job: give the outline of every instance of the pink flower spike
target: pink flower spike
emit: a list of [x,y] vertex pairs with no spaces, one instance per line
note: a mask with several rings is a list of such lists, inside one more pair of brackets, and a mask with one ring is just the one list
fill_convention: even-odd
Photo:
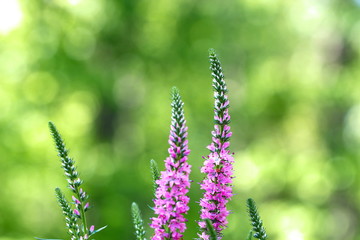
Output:
[[93,225],[91,226],[90,226],[89,230],[91,234],[95,229],[94,225]]
[[172,106],[172,118],[170,130],[169,142],[170,146],[168,150],[169,156],[165,161],[165,171],[162,171],[160,179],[155,183],[159,184],[155,194],[157,199],[154,199],[154,210],[156,217],[153,217],[150,225],[154,230],[155,232],[151,239],[154,240],[163,240],[168,239],[175,240],[179,240],[183,238],[183,233],[186,228],[186,220],[184,216],[188,210],[189,197],[186,195],[189,191],[190,183],[189,176],[191,167],[187,162],[187,155],[191,152],[188,148],[187,134],[186,130],[187,130],[183,109],[183,103],[177,90],[173,89],[171,106]]
[[201,189],[205,190],[203,196],[200,200],[201,211],[200,218],[203,220],[198,222],[200,229],[200,233],[197,235],[203,240],[208,240],[209,238],[206,228],[205,220],[209,218],[217,234],[217,239],[222,239],[222,232],[227,226],[227,217],[229,214],[226,205],[233,195],[232,191],[233,157],[228,149],[230,145],[229,139],[232,134],[230,131],[230,116],[228,112],[229,102],[227,95],[226,96],[227,90],[220,63],[214,51],[210,51],[210,58],[213,80],[214,96],[215,100],[214,105],[214,118],[215,122],[214,131],[212,131],[212,142],[207,148],[211,151],[205,159],[201,172],[207,174],[201,183]]

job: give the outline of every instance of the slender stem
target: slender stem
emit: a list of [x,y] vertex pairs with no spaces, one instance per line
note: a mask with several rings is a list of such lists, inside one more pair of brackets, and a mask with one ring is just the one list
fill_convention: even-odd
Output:
[[[83,202],[84,201],[80,200],[81,202],[81,204],[79,204],[81,218],[83,223],[83,233],[86,234],[88,233],[87,221],[86,220],[85,211],[83,206]],[[76,190],[78,199],[81,199],[81,198],[80,193],[78,187]]]

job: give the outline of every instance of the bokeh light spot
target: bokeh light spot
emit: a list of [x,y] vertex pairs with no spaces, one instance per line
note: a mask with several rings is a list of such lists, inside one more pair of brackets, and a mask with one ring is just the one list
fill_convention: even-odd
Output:
[[78,4],[82,1],[80,0],[68,0],[69,4],[73,5],[77,5]]
[[359,104],[352,107],[351,108],[348,113],[346,117],[346,123],[344,132],[346,139],[352,143],[358,144],[360,141],[360,104]]
[[289,231],[288,232],[288,239],[291,240],[302,240],[304,239],[303,235],[301,231],[297,229],[293,229]]
[[71,137],[76,137],[80,136],[89,130],[91,124],[94,119],[94,115],[97,108],[97,102],[92,94],[85,91],[78,91],[71,95],[63,104],[58,110],[56,119],[60,119],[56,122],[58,122],[66,125],[61,127],[61,124],[57,124],[62,128],[65,136],[65,134]]
[[[297,193],[299,197],[305,200],[320,204],[326,202],[328,199],[333,187],[331,182],[323,175],[318,174],[319,169],[317,169],[316,172],[310,173],[305,174],[299,181],[297,189]],[[313,186],[310,189],[309,186]]]
[[23,87],[24,94],[26,99],[32,102],[36,103],[40,103],[44,104],[48,103],[52,101],[56,95],[58,91],[58,84],[56,80],[50,73],[46,72],[34,72],[26,78]]
[[10,112],[11,104],[11,103],[13,99],[12,95],[9,92],[10,89],[5,88],[0,88],[0,108],[2,113],[0,116],[0,120],[1,120]]
[[68,55],[78,60],[85,60],[87,59],[93,54],[95,46],[95,41],[96,43],[95,37],[93,33],[90,29],[81,28],[79,27],[68,32],[65,42],[65,50]]
[[244,153],[240,154],[238,153],[236,156],[235,164],[234,168],[239,171],[239,175],[243,176],[240,178],[235,178],[234,181],[234,186],[237,188],[244,190],[249,190],[251,189],[258,183],[259,179],[260,170],[259,168],[254,162],[252,158],[249,154]]
[[20,8],[19,4],[17,0],[1,0],[0,3],[0,33],[5,34],[9,33],[10,31],[14,29],[21,23],[22,17],[22,12]]
[[[44,150],[44,143],[49,139],[49,135],[47,130],[45,127],[48,121],[47,117],[42,114],[37,112],[33,112],[29,111],[24,117],[27,121],[21,121],[20,124],[21,134],[24,142],[29,148],[29,152],[35,156]],[[35,158],[35,161],[33,159],[33,163],[37,161],[41,163],[44,160],[40,158]],[[32,141],[28,141],[29,138]]]

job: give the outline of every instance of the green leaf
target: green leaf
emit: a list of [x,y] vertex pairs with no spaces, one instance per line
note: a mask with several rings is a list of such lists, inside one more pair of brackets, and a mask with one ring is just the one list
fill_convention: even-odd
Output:
[[105,227],[102,227],[98,229],[93,231],[89,236],[95,235],[94,234],[99,232],[106,228],[108,226],[103,226]]

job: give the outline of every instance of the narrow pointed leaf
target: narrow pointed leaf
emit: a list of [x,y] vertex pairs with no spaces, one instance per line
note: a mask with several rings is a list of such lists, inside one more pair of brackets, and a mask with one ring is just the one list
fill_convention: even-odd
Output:
[[100,232],[101,231],[107,227],[108,226],[103,226],[105,227],[102,227],[98,229],[93,231],[90,236],[95,234],[96,233]]

